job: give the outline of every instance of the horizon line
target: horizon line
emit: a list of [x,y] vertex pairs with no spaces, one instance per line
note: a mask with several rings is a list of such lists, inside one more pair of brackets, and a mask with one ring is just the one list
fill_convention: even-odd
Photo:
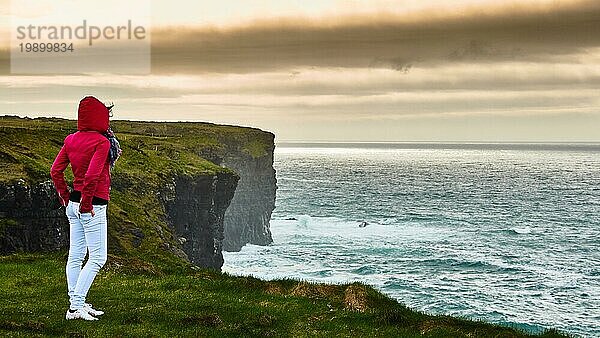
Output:
[[326,140],[322,141],[306,140],[285,140],[279,141],[275,140],[275,144],[475,144],[473,145],[482,144],[541,144],[539,145],[548,144],[581,144],[600,145],[600,140],[592,141],[584,140],[580,141],[508,141],[478,140],[474,141],[462,140],[441,140],[443,141],[428,140],[392,141],[353,141],[349,140],[339,141]]

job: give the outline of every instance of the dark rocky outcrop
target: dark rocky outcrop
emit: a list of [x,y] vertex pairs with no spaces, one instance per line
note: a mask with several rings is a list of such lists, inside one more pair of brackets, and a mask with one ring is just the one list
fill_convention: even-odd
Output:
[[214,176],[194,177],[176,177],[164,199],[169,224],[173,229],[178,242],[190,261],[196,265],[220,269],[223,264],[223,257],[222,252],[223,242],[224,216],[236,189],[238,176],[230,174],[219,174]]
[[68,227],[64,208],[60,208],[53,185],[48,181],[31,186],[21,179],[8,184],[0,184],[0,254],[7,254],[18,251],[52,251],[68,247]]
[[259,134],[249,134],[234,142],[228,139],[220,139],[226,147],[220,149],[208,148],[201,149],[198,154],[202,157],[218,165],[229,168],[236,172],[240,178],[232,201],[225,214],[223,251],[238,251],[246,244],[267,245],[273,242],[270,230],[270,219],[275,206],[276,191],[277,187],[276,172],[273,167],[274,155],[274,143],[275,135],[261,130]]
[[275,206],[276,188],[276,178],[273,166],[273,146],[266,155],[256,158],[246,153],[232,154],[225,157],[222,165],[232,169],[240,175],[240,180],[231,204],[225,214],[225,230],[224,251],[239,251],[241,247],[248,243],[259,245],[266,245],[272,243],[272,238],[269,225],[272,212]]

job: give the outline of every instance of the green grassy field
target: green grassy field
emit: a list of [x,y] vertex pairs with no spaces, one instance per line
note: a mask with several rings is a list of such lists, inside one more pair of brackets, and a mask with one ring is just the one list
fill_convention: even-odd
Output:
[[[133,180],[137,183],[158,184],[162,182],[158,175],[173,172],[181,174],[210,175],[228,170],[204,159],[200,154],[205,153],[223,154],[227,152],[236,151],[255,157],[266,156],[272,145],[272,134],[257,129],[207,123],[177,122],[141,122],[117,120],[111,122],[111,126],[120,139],[124,154],[115,168],[114,175],[125,180]],[[10,116],[0,116],[0,170],[0,183],[20,178],[32,181],[49,180],[49,169],[65,138],[68,134],[76,131],[76,121],[56,118],[45,118],[27,119]]]
[[[59,336],[164,337],[197,336],[220,337],[314,337],[382,336],[391,337],[527,337],[528,335],[516,330],[475,321],[464,320],[446,316],[431,316],[413,311],[367,286],[360,284],[336,285],[318,284],[289,280],[265,281],[249,277],[236,277],[210,270],[203,270],[184,265],[160,268],[136,259],[110,256],[107,264],[97,277],[88,296],[88,301],[107,312],[98,322],[66,321],[64,317],[68,304],[64,269],[65,253],[43,255],[17,254],[0,258],[0,336]],[[540,337],[561,337],[559,333],[548,331]]]

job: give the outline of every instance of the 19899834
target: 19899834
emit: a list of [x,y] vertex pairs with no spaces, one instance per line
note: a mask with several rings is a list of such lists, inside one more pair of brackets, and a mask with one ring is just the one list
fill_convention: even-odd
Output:
[[74,50],[73,43],[39,43],[21,43],[18,45],[21,53],[60,53],[73,52]]

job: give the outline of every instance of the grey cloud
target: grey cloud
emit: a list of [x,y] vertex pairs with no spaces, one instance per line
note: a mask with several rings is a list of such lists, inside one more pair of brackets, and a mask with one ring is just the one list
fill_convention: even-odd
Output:
[[8,49],[4,49],[0,48],[0,75],[7,74],[9,74],[10,70],[10,53]]
[[[152,32],[152,72],[158,74],[218,72],[223,73],[247,73],[307,67],[388,68],[406,73],[417,67],[425,67],[455,62],[490,62],[507,60],[545,62],[561,55],[580,53],[589,48],[600,47],[600,1],[587,0],[541,8],[512,6],[505,10],[481,11],[472,10],[461,16],[434,16],[427,18],[421,13],[418,17],[385,15],[373,16],[332,17],[327,21],[310,21],[297,19],[260,21],[243,26],[226,28],[156,27]],[[9,51],[0,49],[0,74],[8,74]]]
[[402,57],[398,57],[386,59],[377,57],[369,63],[369,68],[390,68],[404,73],[408,73],[413,66],[411,62],[407,60]]
[[493,58],[517,59],[525,56],[523,49],[519,47],[500,49],[490,44],[490,42],[481,40],[471,40],[464,46],[462,46],[448,54],[448,58],[451,60],[482,60]]
[[510,9],[490,13],[473,11],[464,16],[426,18],[394,17],[389,16],[340,18],[334,23],[301,21],[291,19],[287,21],[257,22],[247,26],[227,29],[178,27],[174,28],[159,28],[153,31],[153,71],[157,73],[179,73],[212,72],[235,73],[255,72],[298,67],[363,67],[390,68],[405,72],[409,71],[412,66],[453,62],[516,60],[542,61],[557,55],[577,53],[587,48],[600,46],[600,1],[583,1],[542,9],[515,6]]
[[[66,91],[79,92],[95,88],[120,97],[175,97],[183,95],[205,94],[214,94],[218,95],[231,93],[253,95],[304,96],[317,95],[375,95],[400,92],[415,93],[432,91],[461,90],[500,91],[504,90],[519,91],[559,90],[572,91],[592,90],[600,87],[600,72],[595,64],[513,63],[474,63],[470,64],[439,66],[425,68],[415,67],[410,73],[399,76],[394,71],[366,69],[303,69],[299,71],[288,71],[276,73],[228,74],[220,74],[183,76],[180,81],[170,75],[151,77],[144,81],[118,77],[96,78],[99,82],[67,77],[59,83],[52,77],[35,77],[35,81],[16,81],[0,78],[0,85],[10,83],[15,92],[0,90],[0,99],[7,99],[5,95],[16,95],[18,87],[27,87],[21,91],[32,90],[56,90],[55,96]],[[169,83],[164,83],[164,79],[169,79]]]

